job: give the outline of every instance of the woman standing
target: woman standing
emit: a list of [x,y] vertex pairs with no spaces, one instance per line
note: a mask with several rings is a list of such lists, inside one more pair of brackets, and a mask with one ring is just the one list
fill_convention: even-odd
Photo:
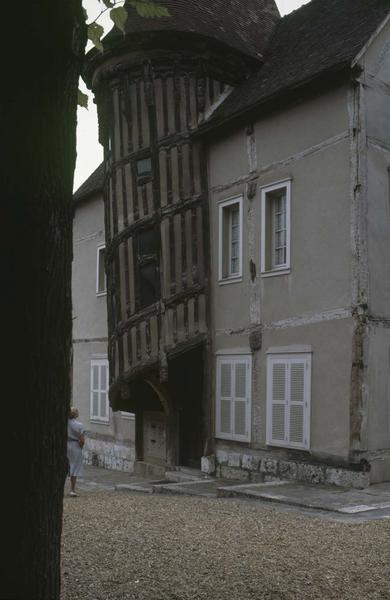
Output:
[[82,451],[85,441],[85,430],[83,424],[78,420],[79,412],[77,408],[71,407],[68,420],[68,431],[67,454],[69,466],[69,472],[71,487],[70,496],[78,496],[75,490],[77,477],[81,473],[83,456]]

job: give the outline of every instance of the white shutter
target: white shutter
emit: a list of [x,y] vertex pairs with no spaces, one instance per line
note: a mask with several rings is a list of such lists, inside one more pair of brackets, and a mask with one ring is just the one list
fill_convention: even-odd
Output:
[[292,446],[296,444],[301,447],[304,445],[305,423],[305,361],[299,362],[291,361],[289,367],[290,367],[289,422],[289,441]]
[[234,434],[237,436],[247,436],[247,380],[247,371],[248,369],[247,362],[235,362],[234,369],[235,388],[234,403]]
[[242,441],[249,441],[250,435],[250,365],[251,357],[246,356],[240,357],[232,357],[226,358],[218,357],[217,366],[217,399],[216,403],[217,413],[217,429],[216,433],[218,437]]
[[219,377],[218,394],[217,411],[218,409],[217,420],[219,433],[229,437],[232,432],[232,367],[231,363],[221,361],[219,365]]
[[98,390],[99,388],[99,365],[95,364],[92,364],[92,387],[94,390]]
[[271,443],[275,442],[280,444],[286,442],[286,422],[287,388],[287,366],[285,361],[281,361],[271,360],[268,379],[269,390],[268,393],[268,403],[270,414],[268,425],[268,442]]
[[301,356],[268,357],[267,382],[267,404],[268,408],[267,429],[267,443],[276,445],[300,448],[309,448],[310,407],[310,381],[311,359],[309,355]]
[[105,364],[101,364],[100,367],[100,417],[105,420],[108,416],[107,388],[108,386],[108,366]]
[[91,417],[94,418],[98,417],[99,415],[99,392],[92,391],[92,406]]
[[91,392],[90,415],[91,420],[98,421],[109,422],[108,391],[108,361],[105,359],[91,360]]

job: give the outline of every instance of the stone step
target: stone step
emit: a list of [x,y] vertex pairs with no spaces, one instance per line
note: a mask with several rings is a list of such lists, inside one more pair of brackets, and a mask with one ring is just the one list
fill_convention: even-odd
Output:
[[165,466],[144,461],[135,461],[133,474],[144,478],[157,479],[165,479],[167,483],[172,482],[186,482],[202,480],[210,477],[199,469],[191,468],[192,467],[179,466],[169,469]]
[[153,493],[163,494],[197,496],[216,498],[218,486],[227,486],[239,484],[239,481],[223,480],[209,477],[209,478],[198,479],[194,481],[168,482],[153,485]]
[[189,482],[207,479],[211,478],[200,470],[192,468],[186,467],[177,467],[173,470],[169,470],[165,471],[165,479],[169,482],[174,482],[178,483],[183,482]]
[[143,461],[135,461],[134,465],[134,469],[133,473],[141,477],[153,479],[165,479],[166,466],[147,462]]
[[140,482],[125,483],[123,484],[117,484],[114,488],[118,491],[125,491],[145,493],[151,494],[155,492],[155,488],[160,484],[164,484],[166,480],[144,480]]

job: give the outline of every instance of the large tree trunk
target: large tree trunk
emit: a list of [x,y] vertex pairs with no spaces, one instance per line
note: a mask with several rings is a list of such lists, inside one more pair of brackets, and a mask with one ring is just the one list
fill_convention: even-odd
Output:
[[[3,319],[2,342],[3,392],[2,449],[2,494],[6,505],[2,512],[0,598],[31,600],[54,600],[60,596],[60,545],[64,483],[66,474],[66,424],[70,394],[72,219],[72,194],[76,141],[75,137],[78,79],[85,42],[85,30],[80,0],[27,0],[19,3],[6,2],[2,16],[2,36],[9,42],[2,50],[2,89],[0,103],[0,140],[2,148],[2,179],[0,203]],[[5,34],[12,29],[12,40]]]

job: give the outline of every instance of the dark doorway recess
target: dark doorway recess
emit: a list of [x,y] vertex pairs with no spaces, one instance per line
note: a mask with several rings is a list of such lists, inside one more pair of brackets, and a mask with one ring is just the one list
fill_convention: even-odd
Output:
[[169,365],[169,377],[171,394],[179,417],[179,465],[200,469],[204,440],[203,419],[204,369],[204,348],[200,346],[187,352],[172,360]]

